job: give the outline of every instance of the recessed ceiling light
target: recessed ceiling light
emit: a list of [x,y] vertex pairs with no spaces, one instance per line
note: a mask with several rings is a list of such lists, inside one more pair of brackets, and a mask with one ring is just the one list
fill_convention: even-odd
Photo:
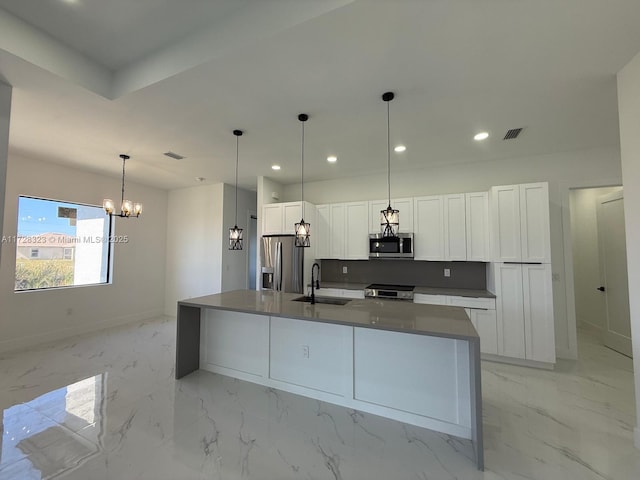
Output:
[[328,156],[327,159],[328,162],[333,163],[337,162],[337,156]]
[[276,170],[276,171],[281,169],[280,165],[272,165],[272,170]]
[[479,141],[481,141],[487,139],[489,136],[490,135],[486,132],[480,132],[474,136],[474,140]]
[[406,146],[402,145],[396,145],[398,146],[394,147],[394,151],[397,153],[401,153],[406,151]]

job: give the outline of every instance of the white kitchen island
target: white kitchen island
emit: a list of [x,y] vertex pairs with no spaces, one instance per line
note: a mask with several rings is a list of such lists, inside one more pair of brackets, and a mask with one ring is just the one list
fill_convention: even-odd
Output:
[[479,337],[463,308],[418,304],[389,300],[351,300],[346,305],[311,304],[294,301],[300,295],[275,292],[243,290],[178,301],[176,357],[176,379],[199,369],[206,370],[374,414],[471,440],[475,449],[477,467],[483,470],[482,414]]

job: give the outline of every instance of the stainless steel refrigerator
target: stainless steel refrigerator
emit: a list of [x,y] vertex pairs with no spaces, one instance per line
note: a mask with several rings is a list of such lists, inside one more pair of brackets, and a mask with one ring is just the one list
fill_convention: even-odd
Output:
[[295,247],[295,235],[269,235],[262,237],[261,248],[261,289],[266,290],[272,290],[293,293],[303,293],[303,272],[304,248]]

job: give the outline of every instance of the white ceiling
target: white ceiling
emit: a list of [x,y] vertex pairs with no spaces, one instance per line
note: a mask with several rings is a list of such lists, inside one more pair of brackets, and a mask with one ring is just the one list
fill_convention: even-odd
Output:
[[[0,73],[14,88],[10,138],[10,152],[83,167],[116,176],[121,166],[118,153],[131,153],[127,175],[141,182],[169,189],[192,185],[198,175],[210,182],[234,182],[235,138],[230,131],[237,128],[247,131],[240,141],[240,185],[254,189],[257,175],[265,175],[287,184],[300,181],[300,111],[311,115],[306,127],[305,181],[386,171],[386,108],[379,95],[390,89],[398,95],[391,105],[392,142],[407,144],[407,153],[393,155],[392,170],[415,169],[455,162],[469,162],[618,145],[615,73],[640,50],[640,3],[636,0],[405,0],[250,0],[242,1],[168,0],[81,0],[69,5],[63,0],[34,1],[0,0],[0,53]],[[507,128],[526,127],[519,140],[501,141]],[[482,144],[471,140],[474,132],[487,129],[492,137]],[[168,149],[188,157],[178,162],[161,155]],[[326,163],[328,153],[339,157],[336,165]],[[273,162],[283,166],[278,174],[269,169]]]

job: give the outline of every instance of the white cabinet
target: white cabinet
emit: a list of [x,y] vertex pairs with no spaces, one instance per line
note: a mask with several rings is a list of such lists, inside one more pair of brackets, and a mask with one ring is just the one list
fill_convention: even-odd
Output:
[[414,215],[415,219],[414,230],[414,258],[417,260],[444,260],[445,254],[444,240],[443,196],[426,196],[414,198]]
[[316,237],[318,239],[316,247],[316,257],[319,259],[325,259],[330,258],[331,220],[330,219],[330,205],[318,205],[316,209],[316,227],[311,227],[313,228],[312,232]]
[[489,249],[490,245],[489,204],[489,197],[488,192],[475,192],[465,194],[466,230],[466,239],[467,261],[475,261],[486,262],[490,261],[490,254]]
[[492,266],[495,271],[495,284],[497,299],[496,309],[497,313],[498,355],[549,363],[555,363],[555,346],[551,268],[550,264],[509,264],[499,263]]
[[450,261],[465,261],[467,255],[466,232],[465,194],[456,194],[454,195],[445,195],[418,197],[414,199],[415,235],[414,255],[416,260]]
[[446,305],[446,297],[443,295],[423,294],[415,293],[414,296],[413,302],[419,304],[442,305]]
[[465,194],[456,194],[454,195],[447,195],[443,196],[444,237],[445,253],[444,260],[451,261],[463,261],[467,260],[466,232]]
[[[402,198],[400,199],[391,199],[391,206],[399,211],[399,232],[404,233],[414,233],[414,203],[413,198]],[[389,202],[386,198],[385,200],[377,200],[369,202],[369,233],[381,233],[380,218],[380,212],[388,207]]]
[[[340,259],[363,260],[368,259],[368,202],[351,202],[349,203],[341,203],[321,205],[317,206],[317,235],[318,241],[316,249],[316,257],[320,259]],[[314,230],[312,225],[312,235]]]
[[345,244],[344,259],[357,260],[364,260],[368,259],[368,202],[353,202],[344,204],[345,214],[345,225],[343,231],[342,237]]
[[340,259],[344,257],[345,246],[344,237],[345,213],[344,204],[330,204],[329,208],[330,212],[329,227],[329,258],[336,259]]
[[[295,223],[299,223],[303,216],[303,202],[292,202],[268,204],[263,206],[262,235],[295,234]],[[306,222],[310,222],[314,215],[315,206],[307,202],[304,202],[304,213]]]
[[497,355],[498,351],[497,319],[496,310],[491,310],[467,308],[466,310],[469,317],[480,337],[480,349],[482,353]]
[[525,343],[526,358],[532,360],[551,363],[555,363],[555,337],[553,307],[552,276],[550,264],[524,264],[522,267],[524,311]]
[[493,260],[497,262],[529,262],[550,263],[550,233],[548,183],[534,183],[528,184],[492,187],[491,192],[492,226],[492,244]]

